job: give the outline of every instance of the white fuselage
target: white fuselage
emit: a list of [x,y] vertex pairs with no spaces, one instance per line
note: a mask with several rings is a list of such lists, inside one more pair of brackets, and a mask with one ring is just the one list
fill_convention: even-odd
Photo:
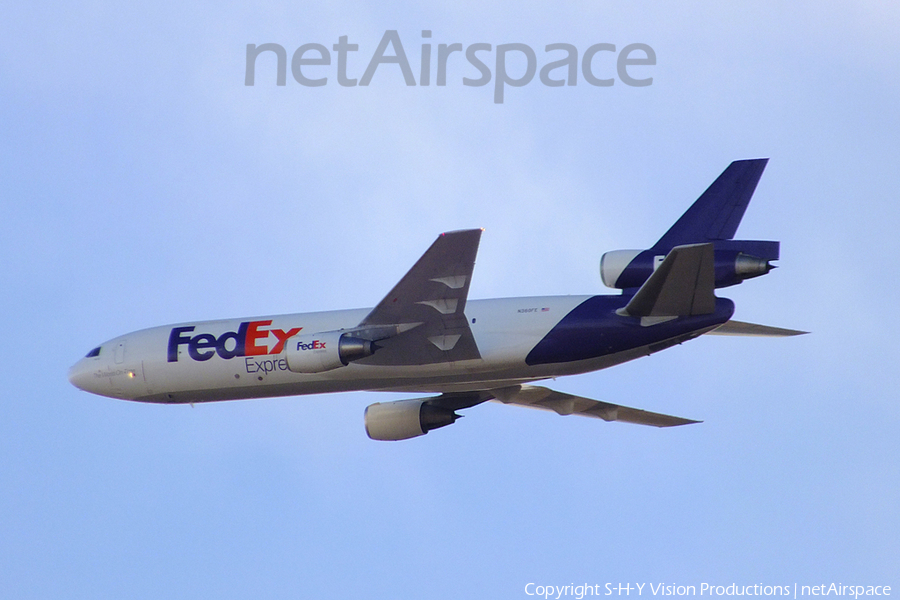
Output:
[[[347,310],[210,321],[145,329],[104,342],[96,356],[85,357],[70,369],[69,379],[81,389],[110,397],[150,402],[180,403],[362,390],[443,392],[500,387],[557,376],[593,371],[646,355],[646,349],[639,348],[591,359],[529,366],[524,360],[530,351],[570,312],[590,296],[554,296],[469,301],[465,312],[481,357],[477,359],[418,365],[387,366],[356,363],[322,373],[296,373],[289,370],[281,340],[293,330],[309,333],[354,328],[370,309]],[[240,331],[242,324],[253,332],[244,356],[229,356],[236,343],[224,334]],[[186,338],[205,335],[207,344],[195,344],[193,358]],[[180,328],[187,330],[171,355],[173,331]],[[226,338],[219,353],[214,347],[214,339]]]

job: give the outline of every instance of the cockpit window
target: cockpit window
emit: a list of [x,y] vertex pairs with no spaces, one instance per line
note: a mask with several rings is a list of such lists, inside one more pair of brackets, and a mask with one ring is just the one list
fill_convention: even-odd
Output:
[[97,347],[93,349],[88,353],[87,352],[86,358],[96,357],[100,355],[101,347]]

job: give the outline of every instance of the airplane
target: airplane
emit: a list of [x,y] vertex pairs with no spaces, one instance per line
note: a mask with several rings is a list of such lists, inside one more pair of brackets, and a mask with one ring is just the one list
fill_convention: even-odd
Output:
[[609,251],[601,257],[600,272],[603,284],[622,291],[616,295],[580,295],[467,300],[482,229],[459,230],[443,233],[375,308],[184,323],[151,328],[117,337],[94,348],[69,370],[69,381],[82,390],[108,397],[143,402],[174,404],[353,391],[412,392],[429,396],[375,403],[365,408],[364,425],[370,439],[395,441],[416,437],[456,422],[460,411],[491,401],[615,421],[669,428],[701,422],[554,391],[533,382],[603,369],[646,356],[706,334],[784,337],[807,333],[733,320],[734,304],[730,299],[715,297],[714,290],[770,273],[780,253],[780,242],[733,239],[768,159],[735,160],[650,249]]

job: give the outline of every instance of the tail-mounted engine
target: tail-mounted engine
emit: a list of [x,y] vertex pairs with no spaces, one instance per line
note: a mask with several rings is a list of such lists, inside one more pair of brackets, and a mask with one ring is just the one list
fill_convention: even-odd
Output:
[[[744,280],[766,274],[775,267],[769,261],[779,259],[780,242],[762,241],[717,240],[713,242],[715,251],[715,287],[720,288],[739,284]],[[618,250],[605,253],[602,257],[600,268],[602,281],[607,287],[622,289],[640,287],[663,261],[667,252],[652,250]]]
[[351,362],[370,356],[374,353],[376,347],[373,341],[358,338],[341,331],[332,331],[319,333],[294,336],[289,339],[286,345],[286,358],[288,367],[291,371],[299,373],[317,373],[331,370],[347,365]]

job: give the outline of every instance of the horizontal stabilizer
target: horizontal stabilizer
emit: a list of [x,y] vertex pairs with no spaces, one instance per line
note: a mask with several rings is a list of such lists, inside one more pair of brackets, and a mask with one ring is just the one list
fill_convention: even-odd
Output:
[[745,336],[768,337],[787,337],[803,335],[810,332],[768,326],[738,321],[730,320],[707,334],[716,335]]
[[672,249],[657,269],[633,296],[624,309],[624,313],[630,316],[646,317],[685,316],[709,314],[715,311],[715,295],[714,248],[712,243],[679,246]]
[[617,405],[555,391],[541,386],[522,385],[492,390],[490,392],[496,400],[505,404],[510,404],[553,411],[560,415],[578,415],[602,419],[609,422],[616,421],[660,427],[667,427],[698,423],[698,421]]

